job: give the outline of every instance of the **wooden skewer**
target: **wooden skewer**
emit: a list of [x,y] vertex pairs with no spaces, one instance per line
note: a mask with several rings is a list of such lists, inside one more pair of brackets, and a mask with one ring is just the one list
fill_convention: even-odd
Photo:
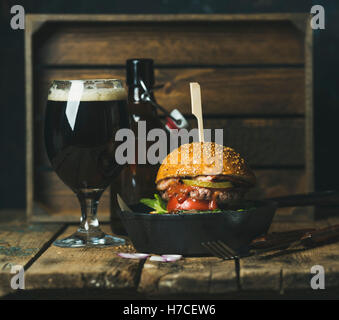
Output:
[[195,83],[190,83],[191,103],[192,109],[192,113],[197,119],[198,123],[199,137],[199,141],[201,142],[205,142],[204,137],[204,133],[202,113],[201,96],[201,92],[199,83],[193,82]]

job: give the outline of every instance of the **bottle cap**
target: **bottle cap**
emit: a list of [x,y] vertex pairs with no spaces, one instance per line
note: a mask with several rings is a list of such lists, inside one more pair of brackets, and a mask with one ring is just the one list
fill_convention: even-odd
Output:
[[[167,116],[166,118],[166,122],[165,126],[168,131],[171,131],[171,129],[187,129],[189,128],[189,124],[185,118],[178,109],[174,109],[170,114],[171,117]],[[173,120],[174,118],[175,120],[175,121]]]
[[148,89],[152,88],[154,84],[154,77],[153,60],[151,59],[130,59],[126,61],[126,84],[129,86],[136,86],[140,85],[140,84],[139,80],[143,80]]

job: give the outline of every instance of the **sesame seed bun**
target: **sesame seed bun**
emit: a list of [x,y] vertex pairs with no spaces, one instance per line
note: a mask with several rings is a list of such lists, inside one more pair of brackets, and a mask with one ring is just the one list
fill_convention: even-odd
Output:
[[213,175],[221,175],[227,177],[232,181],[238,181],[247,184],[249,187],[255,184],[256,179],[254,174],[240,154],[235,151],[231,148],[222,146],[211,142],[199,143],[201,142],[196,142],[182,145],[167,155],[159,169],[156,179],[156,183],[164,179],[171,178],[180,178]]

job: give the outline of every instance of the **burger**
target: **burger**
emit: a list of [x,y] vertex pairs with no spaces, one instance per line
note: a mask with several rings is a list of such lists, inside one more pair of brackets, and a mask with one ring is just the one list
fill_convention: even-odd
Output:
[[254,174],[245,161],[234,149],[216,144],[212,142],[194,142],[196,143],[185,144],[174,150],[165,158],[160,167],[155,181],[157,189],[160,195],[155,195],[155,200],[147,199],[142,199],[143,203],[155,209],[154,213],[175,213],[217,211],[228,208],[242,200],[247,191],[255,185],[256,179]]

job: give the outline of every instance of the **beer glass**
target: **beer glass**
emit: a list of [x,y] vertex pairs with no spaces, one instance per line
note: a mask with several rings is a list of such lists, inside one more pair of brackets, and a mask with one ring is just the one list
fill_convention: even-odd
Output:
[[80,202],[81,212],[80,226],[74,234],[67,238],[55,241],[54,245],[61,247],[103,247],[125,244],[123,239],[107,235],[100,229],[97,217],[97,208],[99,200],[103,192],[120,172],[122,168],[115,160],[115,151],[121,142],[115,142],[115,134],[121,128],[129,127],[128,114],[126,104],[126,93],[121,80],[113,79],[98,79],[94,80],[54,80],[49,89],[48,99],[45,114],[45,145],[48,157],[54,170],[59,177],[75,194]]

